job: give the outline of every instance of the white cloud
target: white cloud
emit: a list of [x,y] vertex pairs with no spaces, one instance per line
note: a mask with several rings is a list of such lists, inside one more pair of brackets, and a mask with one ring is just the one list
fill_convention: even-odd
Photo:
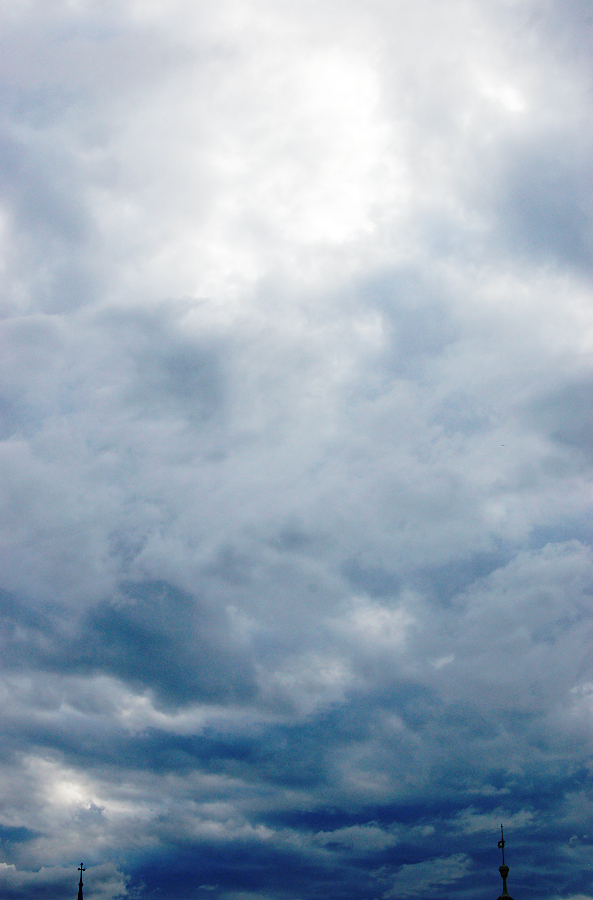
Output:
[[450,885],[466,875],[471,866],[471,860],[463,854],[456,854],[449,857],[443,857],[418,863],[404,865],[395,875],[392,880],[392,887],[382,895],[386,898],[422,896],[425,892],[442,885]]

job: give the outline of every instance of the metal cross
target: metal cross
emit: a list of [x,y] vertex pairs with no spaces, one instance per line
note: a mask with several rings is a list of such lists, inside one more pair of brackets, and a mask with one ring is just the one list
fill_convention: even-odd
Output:
[[502,861],[503,865],[505,864],[504,853],[504,848],[505,844],[503,830],[503,826],[501,823],[501,839],[498,843],[498,848],[502,850]]

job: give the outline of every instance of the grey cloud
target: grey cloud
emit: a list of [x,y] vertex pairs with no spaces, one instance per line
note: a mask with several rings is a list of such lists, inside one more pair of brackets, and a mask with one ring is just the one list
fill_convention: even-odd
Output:
[[192,310],[192,302],[178,304],[177,317],[169,309],[161,308],[150,314],[141,311],[125,314],[114,312],[102,316],[93,325],[101,339],[117,349],[121,368],[117,375],[118,381],[127,376],[128,382],[127,395],[122,398],[123,402],[137,403],[143,416],[154,417],[181,414],[193,421],[208,418],[221,412],[226,391],[223,355],[231,350],[217,333],[192,335],[184,332],[183,315]]
[[406,269],[385,274],[360,288],[363,300],[381,311],[389,338],[389,348],[386,352],[384,362],[391,377],[421,378],[433,357],[444,352],[445,348],[456,340],[457,329],[448,312],[443,284],[431,284],[425,273]]
[[81,244],[87,235],[88,223],[81,204],[72,195],[72,188],[78,189],[74,171],[67,172],[67,162],[62,158],[47,158],[35,153],[29,145],[20,144],[5,134],[0,143],[2,155],[2,179],[5,196],[12,200],[17,226],[25,231],[29,230],[46,239]]
[[9,400],[0,399],[0,439],[5,440],[15,433],[19,427],[21,418],[15,404]]
[[551,438],[589,457],[593,447],[593,383],[588,380],[570,382],[558,387],[552,392],[533,400],[527,411],[533,421],[539,425]]
[[456,390],[444,398],[439,408],[435,411],[434,418],[435,423],[442,426],[449,435],[458,432],[468,436],[487,429],[491,423],[490,409],[482,407],[479,401],[464,390]]
[[413,864],[404,865],[396,874],[393,879],[393,886],[382,896],[387,897],[401,897],[418,896],[438,886],[451,884],[463,877],[471,866],[471,861],[463,854],[457,854],[447,858],[440,858]]
[[505,203],[500,212],[499,229],[515,249],[519,247],[539,259],[554,258],[563,264],[590,269],[593,249],[592,241],[593,235],[592,208],[588,203],[586,185],[590,182],[591,172],[563,168],[563,150],[559,147],[551,158],[538,158],[537,152],[531,152],[523,164],[514,161],[515,170],[507,173],[505,188],[508,193]]
[[357,590],[361,590],[372,596],[391,596],[397,595],[402,582],[395,572],[391,572],[379,566],[362,565],[359,559],[354,558],[346,561],[343,567],[344,574]]
[[161,406],[165,413],[170,412],[172,408],[180,408],[190,418],[207,418],[217,412],[220,408],[223,396],[223,381],[220,370],[219,356],[213,347],[194,347],[190,345],[159,354],[154,347],[139,362],[139,379],[141,404],[149,415],[157,407]]
[[[83,666],[106,671],[150,687],[169,701],[186,702],[197,699],[247,701],[253,692],[253,675],[247,660],[241,661],[240,653],[227,639],[224,619],[214,610],[208,612],[191,597],[164,584],[148,584],[126,587],[124,595],[127,599],[116,605],[105,605],[92,612],[79,639],[80,659]],[[67,652],[63,655],[75,664],[76,654]]]
[[102,603],[88,611],[74,628],[65,626],[64,615],[56,610],[32,613],[28,606],[6,596],[4,618],[6,632],[5,665],[27,670],[36,667],[66,673],[106,673],[152,691],[165,703],[189,703],[197,700],[245,702],[254,692],[254,675],[247,658],[241,659],[241,650],[232,644],[224,614],[214,608],[209,609],[195,598],[164,583],[147,583],[135,585],[124,585],[117,601]]
[[4,275],[2,307],[11,311],[21,308],[57,312],[75,309],[96,297],[102,277],[93,257],[91,248],[97,237],[95,225],[85,203],[77,164],[60,148],[14,137],[6,129],[0,139],[1,156],[0,179],[4,201],[6,251],[11,261],[10,269]]
[[[70,870],[63,867],[43,867],[37,872],[29,872],[17,869],[14,865],[2,864],[0,868],[0,881],[4,895],[8,898],[19,898],[25,896],[40,898],[46,895],[48,889],[52,891],[52,896],[59,898],[67,898],[76,887],[77,882],[73,866]],[[125,896],[126,890],[124,879],[114,866],[104,864],[87,868],[83,878],[91,883],[90,890],[87,889],[87,896],[94,898],[105,898],[105,900]]]

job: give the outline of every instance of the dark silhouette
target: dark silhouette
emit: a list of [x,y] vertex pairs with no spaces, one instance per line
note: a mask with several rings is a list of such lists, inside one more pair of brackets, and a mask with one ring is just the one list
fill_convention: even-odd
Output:
[[505,843],[502,823],[501,826],[501,839],[498,843],[498,847],[502,850],[502,865],[498,868],[503,881],[503,888],[502,893],[498,899],[499,900],[503,900],[507,897],[507,900],[512,900],[507,890],[507,879],[509,871],[509,867],[505,864],[504,849]]
[[83,900],[83,885],[82,874],[85,870],[83,866],[82,861],[78,870],[80,871],[80,879],[78,887],[78,900]]

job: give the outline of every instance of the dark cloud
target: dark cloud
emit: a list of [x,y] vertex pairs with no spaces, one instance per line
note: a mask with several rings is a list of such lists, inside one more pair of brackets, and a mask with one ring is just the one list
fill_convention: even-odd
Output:
[[66,623],[67,612],[54,609],[35,610],[7,595],[3,599],[3,617],[5,624],[5,664],[18,669],[40,668],[67,673],[100,673],[114,676],[155,694],[165,704],[185,704],[198,701],[219,702],[246,702],[254,692],[254,677],[250,662],[232,642],[225,616],[186,593],[164,583],[149,583],[123,586],[117,601],[105,601],[91,609],[76,622]]
[[342,571],[356,590],[362,591],[374,597],[385,597],[398,595],[401,585],[401,580],[395,572],[390,572],[380,566],[362,565],[359,559],[354,558],[347,561],[344,565]]
[[188,314],[188,302],[172,309],[160,308],[150,314],[140,311],[126,314],[111,312],[100,317],[94,325],[97,331],[116,346],[122,371],[118,372],[117,381],[128,379],[129,402],[137,404],[142,415],[150,418],[171,415],[182,415],[195,422],[220,413],[225,397],[225,374],[222,359],[225,348],[218,334],[192,336],[187,326],[184,333],[183,316]]

